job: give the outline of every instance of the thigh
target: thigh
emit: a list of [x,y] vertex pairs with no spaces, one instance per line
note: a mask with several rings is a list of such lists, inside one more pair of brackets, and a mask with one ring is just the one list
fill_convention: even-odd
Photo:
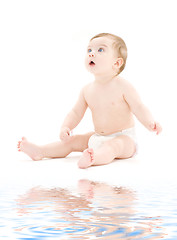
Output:
[[81,152],[82,152],[86,149],[88,148],[88,142],[90,138],[94,133],[95,135],[95,132],[89,132],[89,133],[77,135],[72,136],[72,140],[71,138],[72,144],[72,151]]
[[122,159],[126,158],[130,158],[131,157],[135,154],[136,150],[136,144],[133,139],[128,136],[124,135],[122,135],[108,141],[109,143],[112,147],[114,152],[115,152],[116,158]]

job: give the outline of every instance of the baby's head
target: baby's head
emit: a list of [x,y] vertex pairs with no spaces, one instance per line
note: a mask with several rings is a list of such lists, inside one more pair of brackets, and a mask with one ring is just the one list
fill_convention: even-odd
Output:
[[127,48],[125,43],[123,39],[113,34],[107,33],[102,33],[98,34],[91,38],[90,42],[95,39],[98,38],[107,38],[111,40],[112,42],[112,47],[116,57],[120,59],[120,63],[118,63],[122,66],[120,66],[118,74],[123,71],[124,67],[125,68],[127,57]]

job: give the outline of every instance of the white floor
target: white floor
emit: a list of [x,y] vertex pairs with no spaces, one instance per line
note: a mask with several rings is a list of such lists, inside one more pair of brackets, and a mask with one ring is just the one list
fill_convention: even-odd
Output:
[[94,181],[98,181],[105,182],[112,185],[121,185],[130,186],[156,184],[167,184],[165,183],[176,181],[176,157],[171,150],[172,146],[168,145],[168,141],[166,141],[166,135],[156,136],[150,133],[144,132],[139,138],[138,154],[134,158],[123,160],[116,160],[112,163],[108,165],[92,167],[83,170],[77,167],[77,162],[81,153],[76,153],[70,154],[67,158],[57,159],[52,159],[40,161],[33,161],[23,153],[19,153],[16,149],[16,144],[14,141],[13,146],[10,150],[4,149],[4,152],[1,157],[0,166],[0,184],[15,184],[44,185],[49,187],[59,185],[72,186],[76,184],[79,179],[88,179]]

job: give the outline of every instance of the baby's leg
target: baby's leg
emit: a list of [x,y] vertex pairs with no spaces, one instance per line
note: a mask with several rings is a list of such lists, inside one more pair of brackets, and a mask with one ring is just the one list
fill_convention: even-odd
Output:
[[59,141],[49,144],[41,146],[36,145],[28,141],[27,141],[26,137],[21,139],[23,140],[18,142],[18,147],[19,151],[21,151],[25,153],[33,159],[31,160],[40,160],[44,158],[63,158],[70,154],[72,152],[83,152],[87,147],[88,149],[88,141],[90,137],[95,133],[91,132],[83,135],[76,135],[71,137],[69,141],[65,142],[63,141]]
[[89,148],[85,150],[83,154],[78,163],[79,168],[86,168],[92,165],[102,165],[107,164],[111,162],[116,158],[123,159],[132,157],[135,152],[136,149],[134,141],[129,137],[127,136],[121,135],[104,143],[100,148],[95,151],[94,150]]

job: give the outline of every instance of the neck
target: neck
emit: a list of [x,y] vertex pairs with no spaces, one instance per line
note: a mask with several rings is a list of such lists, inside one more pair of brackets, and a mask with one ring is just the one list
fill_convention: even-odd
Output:
[[103,84],[105,84],[109,82],[114,78],[116,77],[115,73],[111,73],[113,74],[109,74],[105,75],[107,74],[101,75],[95,75],[95,82]]

